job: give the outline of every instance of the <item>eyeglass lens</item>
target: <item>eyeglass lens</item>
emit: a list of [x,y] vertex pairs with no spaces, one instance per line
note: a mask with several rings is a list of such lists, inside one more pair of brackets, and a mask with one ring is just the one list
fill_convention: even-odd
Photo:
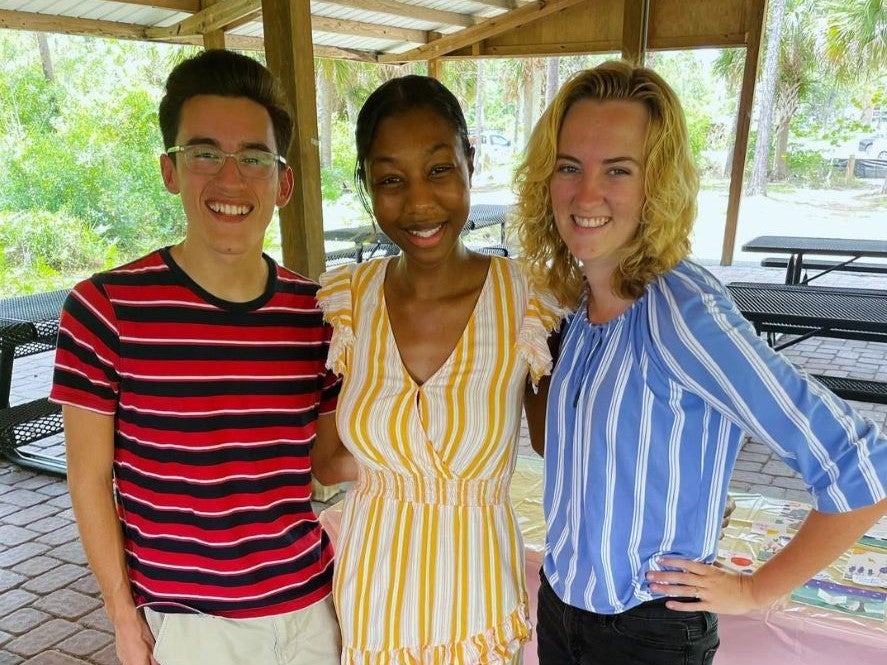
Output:
[[272,153],[257,149],[246,149],[231,153],[227,153],[212,145],[190,145],[182,149],[186,167],[193,172],[206,175],[213,175],[220,172],[226,160],[229,156],[234,158],[237,167],[242,176],[250,178],[266,179],[272,175],[277,165],[277,157]]

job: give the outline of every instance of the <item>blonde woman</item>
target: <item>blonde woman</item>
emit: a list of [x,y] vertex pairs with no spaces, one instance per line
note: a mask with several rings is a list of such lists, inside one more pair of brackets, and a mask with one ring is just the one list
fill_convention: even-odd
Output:
[[[566,319],[547,401],[544,505],[548,532],[538,604],[538,640],[540,664],[710,664],[718,645],[716,612],[742,612],[765,605],[802,583],[841,553],[887,509],[887,441],[872,424],[764,344],[731,302],[722,285],[703,268],[687,259],[699,183],[689,149],[684,115],[676,95],[655,72],[623,62],[610,62],[580,73],[565,84],[537,124],[518,172],[518,229],[533,284],[552,291],[575,312]],[[730,476],[745,431],[766,442],[806,479],[816,507],[790,544],[753,574],[736,574],[713,565]]]

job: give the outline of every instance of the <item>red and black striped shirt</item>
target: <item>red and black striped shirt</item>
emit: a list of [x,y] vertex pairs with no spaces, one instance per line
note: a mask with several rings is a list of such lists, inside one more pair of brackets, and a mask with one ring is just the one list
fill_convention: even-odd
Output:
[[115,489],[135,601],[161,611],[195,611],[232,618],[266,616],[301,609],[329,595],[332,570],[332,548],[312,509],[309,452],[315,437],[317,415],[334,411],[341,382],[324,368],[332,329],[323,323],[315,298],[317,285],[268,259],[269,277],[265,293],[250,303],[230,303],[214,297],[188,278],[165,249],[77,284],[68,298],[62,313],[51,400],[115,416]]

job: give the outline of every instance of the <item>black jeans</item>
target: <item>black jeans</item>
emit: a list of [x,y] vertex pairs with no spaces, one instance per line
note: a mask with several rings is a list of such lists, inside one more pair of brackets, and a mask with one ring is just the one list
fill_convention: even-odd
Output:
[[708,612],[678,612],[664,607],[665,599],[652,600],[617,615],[598,614],[564,604],[555,593],[542,572],[538,598],[537,633],[539,665],[711,665],[719,643],[716,614]]

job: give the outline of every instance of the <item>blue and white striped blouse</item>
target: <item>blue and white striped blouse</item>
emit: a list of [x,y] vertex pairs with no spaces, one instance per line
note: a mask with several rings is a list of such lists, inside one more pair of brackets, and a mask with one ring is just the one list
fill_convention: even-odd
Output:
[[687,260],[648,286],[644,294],[622,315],[602,326],[589,323],[584,300],[565,323],[559,358],[551,379],[546,430],[544,503],[547,525],[544,571],[555,592],[566,604],[603,614],[619,613],[655,597],[644,578],[647,571],[661,569],[656,558],[667,555],[711,563],[715,556],[729,481],[744,431],[767,444],[804,477],[818,510],[838,513],[871,504],[887,496],[887,441],[875,426],[768,347],[738,311],[720,283],[703,268]]

